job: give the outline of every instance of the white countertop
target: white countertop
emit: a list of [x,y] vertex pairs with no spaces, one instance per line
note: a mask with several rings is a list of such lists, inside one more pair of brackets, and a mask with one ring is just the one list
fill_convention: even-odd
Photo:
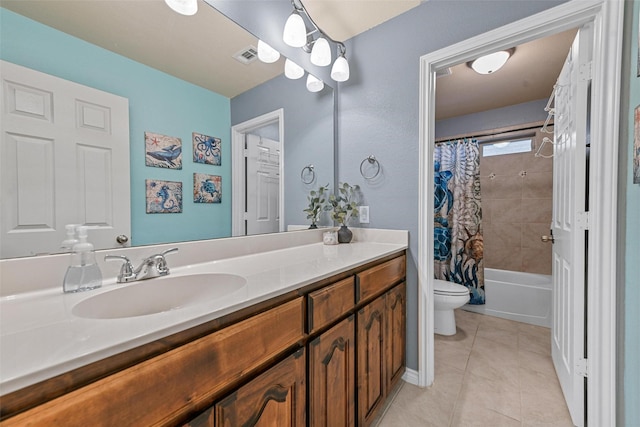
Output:
[[328,246],[318,243],[297,246],[174,268],[171,269],[171,276],[205,273],[228,273],[243,276],[247,284],[233,293],[215,301],[208,301],[157,314],[115,319],[90,319],[77,317],[70,311],[74,305],[92,296],[126,286],[136,286],[138,282],[127,284],[116,284],[113,278],[106,279],[101,289],[73,294],[64,294],[59,287],[7,296],[0,298],[0,396],[63,373],[228,314],[407,248],[407,243],[381,243],[361,241],[356,243]]

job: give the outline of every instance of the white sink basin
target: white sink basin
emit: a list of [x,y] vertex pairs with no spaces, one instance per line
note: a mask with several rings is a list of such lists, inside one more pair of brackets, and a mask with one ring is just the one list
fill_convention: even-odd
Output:
[[246,284],[246,279],[240,276],[229,274],[214,273],[216,274],[197,274],[156,278],[132,283],[124,287],[93,296],[78,303],[72,309],[72,313],[78,317],[98,319],[111,319],[141,316],[160,313],[181,308],[224,298],[242,289]]

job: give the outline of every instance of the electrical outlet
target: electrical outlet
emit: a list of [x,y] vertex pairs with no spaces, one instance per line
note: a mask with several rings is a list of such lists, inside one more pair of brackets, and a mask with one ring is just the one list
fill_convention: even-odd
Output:
[[368,224],[369,222],[369,206],[361,206],[357,209],[359,209],[359,222],[362,224]]

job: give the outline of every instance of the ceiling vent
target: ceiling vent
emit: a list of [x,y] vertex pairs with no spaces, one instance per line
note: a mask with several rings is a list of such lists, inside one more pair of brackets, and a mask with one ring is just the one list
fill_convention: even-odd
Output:
[[438,69],[436,72],[436,76],[437,78],[447,76],[452,74],[452,71],[450,67],[449,67],[442,69]]
[[238,52],[233,55],[233,58],[246,65],[251,63],[255,61],[258,57],[257,48],[251,45]]

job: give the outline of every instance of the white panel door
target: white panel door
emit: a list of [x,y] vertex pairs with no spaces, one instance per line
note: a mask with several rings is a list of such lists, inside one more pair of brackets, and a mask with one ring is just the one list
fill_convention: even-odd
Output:
[[573,422],[577,426],[583,426],[585,417],[584,399],[586,390],[581,365],[585,356],[585,280],[587,207],[586,202],[586,183],[588,179],[587,157],[591,47],[592,32],[590,27],[583,27],[578,33],[558,79],[555,97],[553,196],[552,232],[555,240],[553,247],[553,305],[552,358]]
[[2,258],[60,252],[60,244],[65,238],[65,224],[83,224],[89,226],[89,240],[98,248],[117,247],[116,236],[122,234],[130,236],[129,135],[128,99],[124,98],[10,63],[1,60],[1,144],[0,151],[2,208],[0,254]]
[[279,231],[279,193],[280,179],[279,175],[280,155],[279,142],[247,133],[246,138],[247,155],[246,160],[246,199],[246,213],[247,235],[277,232]]

